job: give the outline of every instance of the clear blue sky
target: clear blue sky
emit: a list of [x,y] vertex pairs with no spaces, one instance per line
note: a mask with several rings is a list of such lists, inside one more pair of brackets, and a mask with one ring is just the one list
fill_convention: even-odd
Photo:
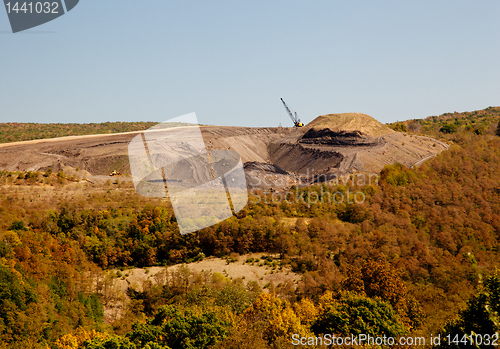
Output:
[[500,105],[500,1],[401,1],[338,1],[254,0],[250,1],[82,0],[71,12],[51,22],[22,33],[12,35],[5,10],[0,9],[0,121],[39,122],[161,121],[195,111],[201,123],[225,125],[264,126],[292,125],[280,102],[281,96],[305,123],[319,115],[343,112],[360,112],[368,114],[383,122],[425,117],[451,111],[473,110]]

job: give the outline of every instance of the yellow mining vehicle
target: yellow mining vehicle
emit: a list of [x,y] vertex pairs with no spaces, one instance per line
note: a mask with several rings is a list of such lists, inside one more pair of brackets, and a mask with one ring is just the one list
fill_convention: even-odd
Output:
[[293,115],[292,113],[288,107],[283,99],[281,97],[281,100],[284,106],[288,113],[294,124],[294,127],[303,127],[304,125],[297,116],[297,115],[296,111]]

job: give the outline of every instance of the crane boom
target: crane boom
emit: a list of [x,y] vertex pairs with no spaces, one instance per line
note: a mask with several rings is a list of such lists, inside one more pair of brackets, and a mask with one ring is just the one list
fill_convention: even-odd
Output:
[[297,116],[297,113],[295,113],[295,117],[292,113],[288,107],[285,102],[282,98],[280,98],[291,119],[294,124],[294,127],[302,127],[303,125],[300,121]]

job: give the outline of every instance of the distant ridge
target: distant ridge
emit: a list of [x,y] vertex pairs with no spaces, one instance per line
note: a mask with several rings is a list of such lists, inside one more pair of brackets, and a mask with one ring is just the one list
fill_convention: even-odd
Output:
[[360,113],[341,113],[339,114],[331,114],[319,116],[305,126],[305,130],[312,129],[318,130],[327,128],[334,132],[343,131],[358,131],[366,135],[374,136],[378,136],[393,133],[394,131],[385,125],[368,115]]
[[70,136],[97,135],[120,133],[139,131],[146,130],[158,124],[158,122],[114,122],[92,123],[25,123],[10,122],[6,123],[0,123],[0,143],[10,143],[14,142],[56,138]]

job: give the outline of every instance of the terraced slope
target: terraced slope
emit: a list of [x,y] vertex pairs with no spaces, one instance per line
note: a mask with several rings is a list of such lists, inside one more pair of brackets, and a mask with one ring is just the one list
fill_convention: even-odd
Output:
[[[202,126],[202,133],[207,149],[230,149],[239,153],[248,171],[248,175],[253,178],[267,176],[272,179],[259,187],[285,187],[291,185],[291,180],[282,181],[282,176],[312,176],[316,174],[340,175],[354,171],[379,172],[384,165],[399,162],[406,166],[417,164],[447,148],[446,144],[427,137],[412,136],[394,131],[367,115],[358,113],[332,114],[318,117],[303,128],[257,128]],[[46,170],[50,168],[54,170],[76,168],[87,171],[89,176],[106,176],[115,169],[125,175],[130,174],[128,159],[128,144],[139,132],[115,134],[65,137],[52,139],[0,144],[0,170],[14,171],[18,170],[27,171]],[[278,180],[286,184],[277,184]]]

